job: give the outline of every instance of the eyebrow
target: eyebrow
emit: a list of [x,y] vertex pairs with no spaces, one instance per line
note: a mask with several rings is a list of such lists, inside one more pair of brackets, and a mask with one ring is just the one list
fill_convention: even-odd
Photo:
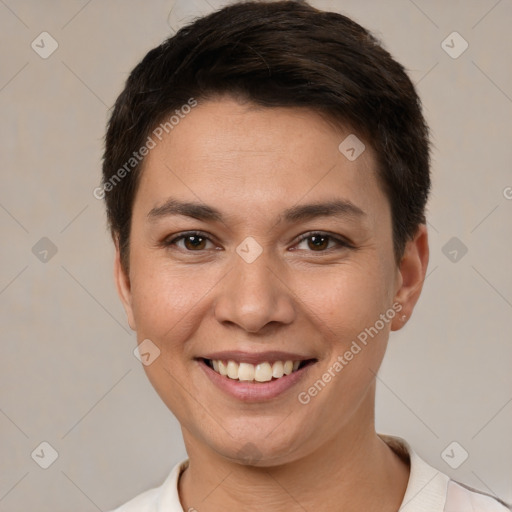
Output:
[[[319,217],[360,218],[366,216],[366,213],[360,208],[347,200],[338,199],[330,201],[306,204],[293,206],[283,211],[278,217],[278,223],[286,222],[290,223],[309,220]],[[156,220],[164,217],[177,215],[190,217],[202,221],[211,221],[224,222],[224,217],[220,211],[213,207],[204,204],[192,202],[183,202],[173,198],[169,198],[165,203],[150,210],[147,216],[150,221]]]

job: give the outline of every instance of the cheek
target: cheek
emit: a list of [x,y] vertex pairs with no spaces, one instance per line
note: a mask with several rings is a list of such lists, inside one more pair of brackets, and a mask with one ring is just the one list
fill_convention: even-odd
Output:
[[188,345],[186,341],[192,338],[195,330],[199,328],[198,315],[204,315],[205,293],[212,286],[189,271],[178,271],[164,264],[158,264],[153,260],[144,265],[137,258],[133,258],[132,305],[139,343],[145,339],[151,340],[160,350],[159,356],[149,365],[143,367],[148,379],[164,403],[179,419],[183,425],[187,425],[193,415],[190,406],[188,394],[183,388],[188,386],[187,381],[188,366],[183,362],[188,360],[187,353]]
[[[300,293],[308,309],[314,313],[310,315],[324,339],[326,361],[308,380],[304,386],[302,398],[311,400],[326,431],[337,430],[350,419],[368,394],[385,354],[391,321],[395,313],[390,306],[389,280],[381,270],[371,270],[369,266],[364,268],[345,268],[331,274],[330,278],[323,278],[325,286],[316,288],[316,293],[312,292],[311,287],[302,289]],[[388,313],[384,321],[380,318]],[[319,381],[327,382],[324,387]]]
[[134,257],[134,263],[132,283],[132,306],[139,339],[149,338],[160,346],[161,350],[183,350],[183,341],[191,337],[193,333],[200,325],[199,317],[206,314],[208,299],[208,291],[214,291],[215,284],[220,280],[215,271],[205,272],[200,272],[189,269],[178,269],[168,264],[156,261],[139,262]]
[[304,314],[311,316],[311,312],[319,328],[328,338],[341,344],[345,344],[356,337],[362,330],[375,324],[381,313],[385,313],[390,306],[390,299],[392,292],[389,278],[384,271],[377,266],[347,266],[334,267],[330,272],[320,274],[314,278],[309,277],[297,283],[294,291],[304,305]]
[[163,273],[157,274],[153,271],[143,274],[139,274],[136,280],[132,281],[132,301],[135,320],[139,331],[148,337],[153,336],[160,337],[185,317],[192,307],[193,301],[193,296],[187,288],[180,285],[180,281]]

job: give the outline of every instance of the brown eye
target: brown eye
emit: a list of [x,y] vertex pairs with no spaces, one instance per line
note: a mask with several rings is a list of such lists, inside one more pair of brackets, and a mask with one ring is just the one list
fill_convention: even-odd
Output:
[[318,250],[326,249],[327,248],[330,237],[321,235],[314,235],[308,237],[308,241],[310,241],[311,243],[308,242],[308,246],[315,251]]
[[200,236],[196,235],[189,235],[185,237],[184,238],[184,244],[187,249],[192,250],[198,249],[200,250],[204,249],[204,247],[206,239]]
[[[201,233],[186,233],[164,243],[167,246],[177,246],[187,251],[192,252],[198,252],[206,249],[206,245],[210,240],[208,237]],[[178,244],[183,240],[183,246]]]
[[[320,233],[310,233],[303,235],[299,241],[299,245],[302,243],[307,241],[307,249],[311,252],[327,252],[333,249],[338,249],[351,248],[352,246],[341,238],[336,237],[327,233],[318,232]],[[334,245],[328,246],[331,241]]]

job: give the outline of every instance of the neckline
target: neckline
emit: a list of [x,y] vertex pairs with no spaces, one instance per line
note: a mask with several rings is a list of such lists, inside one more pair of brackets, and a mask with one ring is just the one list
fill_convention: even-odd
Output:
[[[401,437],[378,433],[377,435],[403,460],[409,465],[409,477],[405,493],[399,508],[399,512],[443,512],[445,506],[448,485],[450,478],[445,474],[431,466],[417,455],[406,440]],[[184,511],[179,498],[179,483],[182,475],[189,465],[188,458],[175,466],[163,487],[166,496],[162,496],[163,500],[158,505],[168,507],[157,510],[172,510],[170,505],[179,504],[180,512]]]

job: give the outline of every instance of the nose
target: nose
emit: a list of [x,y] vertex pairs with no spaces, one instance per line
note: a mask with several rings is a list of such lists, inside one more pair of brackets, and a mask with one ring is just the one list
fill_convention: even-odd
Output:
[[220,323],[234,324],[248,332],[255,333],[260,332],[267,324],[272,324],[274,329],[278,324],[289,324],[293,322],[295,316],[294,297],[293,293],[287,285],[285,276],[264,252],[254,261],[249,263],[234,253],[233,258],[233,264],[230,271],[219,284],[218,293],[215,303],[215,317]]

